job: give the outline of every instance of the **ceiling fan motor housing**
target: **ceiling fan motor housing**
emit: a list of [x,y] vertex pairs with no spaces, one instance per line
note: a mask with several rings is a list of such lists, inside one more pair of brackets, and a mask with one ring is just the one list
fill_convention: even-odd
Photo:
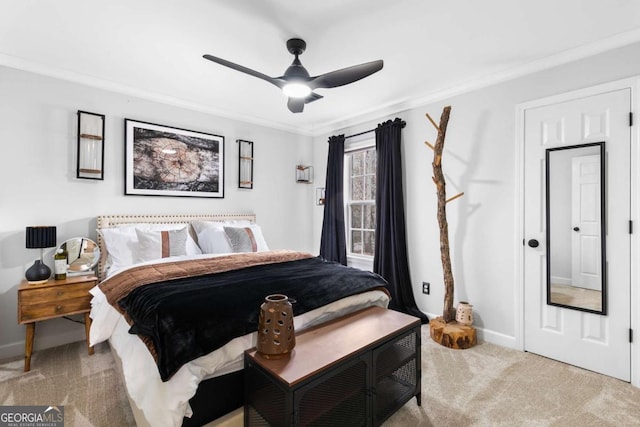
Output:
[[297,57],[304,52],[306,48],[306,43],[303,39],[293,38],[287,41],[287,49],[291,54],[295,55],[295,59],[287,69],[282,77],[287,81],[296,80],[308,80],[310,76],[308,72]]
[[306,43],[304,40],[297,38],[290,38],[286,43],[287,48],[290,53],[297,56],[301,54],[305,51],[306,47]]

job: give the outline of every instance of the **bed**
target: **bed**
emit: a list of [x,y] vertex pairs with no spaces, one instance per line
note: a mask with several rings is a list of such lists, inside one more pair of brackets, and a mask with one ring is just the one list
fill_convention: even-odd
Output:
[[[294,305],[294,325],[296,332],[370,306],[388,307],[389,298],[382,279],[374,274],[327,263],[311,255],[293,251],[270,251],[253,214],[163,216],[121,215],[97,217],[98,244],[102,252],[97,272],[101,282],[92,292],[90,345],[108,340],[122,376],[137,426],[155,426],[242,425],[243,388],[242,383],[243,351],[255,346],[256,336],[253,317],[260,310],[256,298],[265,298],[260,292],[283,293],[280,287],[295,295],[302,295],[301,303]],[[221,302],[229,299],[227,306],[240,307],[240,299],[249,302],[245,308],[233,310],[232,326],[218,327],[220,318],[229,316]],[[299,281],[312,282],[314,275],[323,278],[312,286],[302,286]],[[197,312],[208,317],[191,323]],[[198,325],[185,331],[180,322]],[[168,318],[160,321],[158,313]]]

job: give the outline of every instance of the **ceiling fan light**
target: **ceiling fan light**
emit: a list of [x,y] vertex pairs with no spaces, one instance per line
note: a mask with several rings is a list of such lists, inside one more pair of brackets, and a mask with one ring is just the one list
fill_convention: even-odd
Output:
[[311,94],[312,91],[310,87],[303,83],[297,82],[293,82],[291,83],[287,83],[282,89],[283,93],[288,97],[297,98],[304,98]]

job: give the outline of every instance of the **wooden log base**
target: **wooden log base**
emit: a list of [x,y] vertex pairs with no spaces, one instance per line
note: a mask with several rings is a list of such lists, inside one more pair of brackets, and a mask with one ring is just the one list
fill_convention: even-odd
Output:
[[454,321],[446,323],[442,317],[438,317],[429,321],[430,335],[433,340],[443,346],[454,349],[465,349],[470,348],[477,344],[477,340],[476,331],[474,327],[470,325],[464,325]]

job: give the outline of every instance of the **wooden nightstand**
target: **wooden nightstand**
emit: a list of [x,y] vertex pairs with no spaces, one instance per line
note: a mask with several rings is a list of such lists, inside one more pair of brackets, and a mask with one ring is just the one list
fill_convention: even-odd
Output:
[[39,321],[62,317],[68,315],[84,313],[86,341],[89,355],[93,355],[93,348],[89,346],[89,334],[91,322],[89,314],[91,308],[90,303],[91,297],[89,290],[97,284],[97,276],[76,276],[61,280],[50,279],[47,283],[31,285],[24,279],[18,289],[18,324],[26,324],[25,360],[24,371],[29,371],[35,333],[35,323]]

